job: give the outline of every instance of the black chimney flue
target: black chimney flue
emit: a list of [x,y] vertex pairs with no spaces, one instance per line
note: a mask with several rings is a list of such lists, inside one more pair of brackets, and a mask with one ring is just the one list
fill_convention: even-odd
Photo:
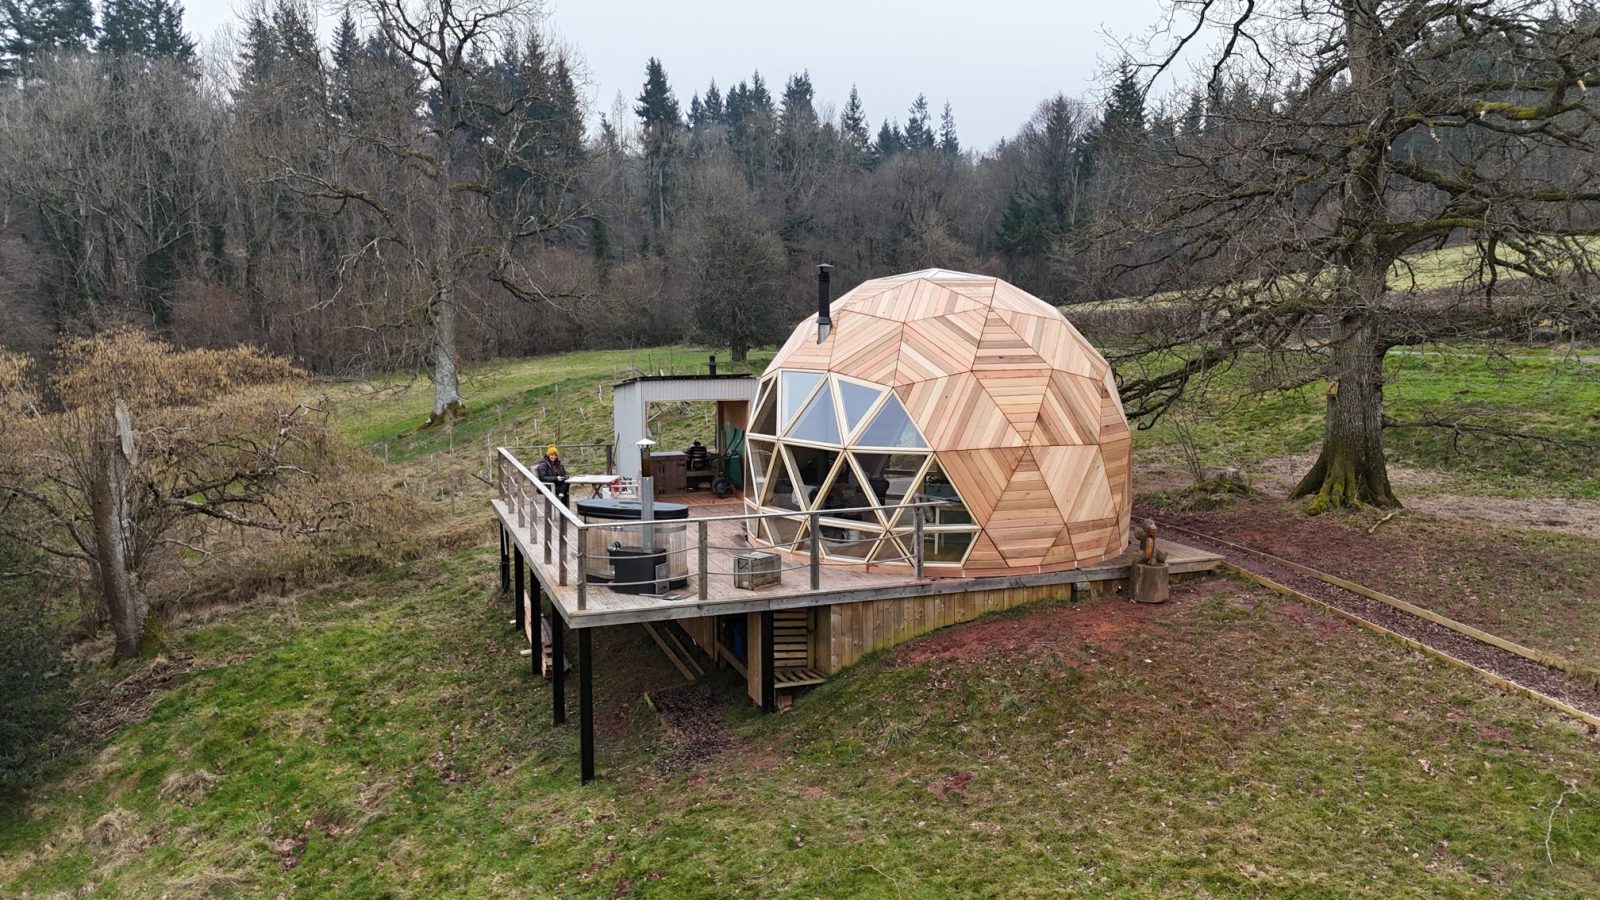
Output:
[[831,264],[818,264],[818,318],[817,322],[818,334],[818,343],[824,342],[827,338],[832,326],[830,314],[830,278]]
[[717,362],[715,354],[709,356],[709,360],[708,367],[709,375],[714,376],[717,374]]

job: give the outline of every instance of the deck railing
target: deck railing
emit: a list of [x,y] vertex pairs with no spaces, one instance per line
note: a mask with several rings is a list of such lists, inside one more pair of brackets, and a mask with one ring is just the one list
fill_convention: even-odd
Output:
[[[929,509],[946,505],[950,501],[934,499],[883,506],[866,506],[824,510],[748,513],[683,519],[586,523],[558,499],[553,489],[516,458],[510,447],[497,448],[496,482],[500,498],[516,525],[527,530],[545,565],[555,567],[558,586],[576,585],[578,610],[587,609],[589,562],[600,562],[587,553],[589,532],[602,529],[614,536],[617,532],[641,532],[631,546],[652,548],[651,557],[665,560],[669,577],[627,581],[609,579],[605,587],[639,587],[687,577],[700,601],[707,601],[713,578],[735,579],[737,572],[714,570],[711,561],[711,550],[739,552],[770,547],[794,555],[805,554],[804,562],[779,565],[782,571],[807,570],[810,590],[819,590],[824,566],[857,567],[866,560],[824,557],[824,543],[855,543],[827,537],[827,529],[840,527],[820,520],[858,514],[886,513],[890,522],[903,510],[911,523],[887,530],[882,537],[910,538],[904,556],[873,555],[872,565],[906,565],[917,580],[925,577],[924,528]],[[777,545],[758,537],[759,545],[749,541],[764,530],[760,523],[780,521],[795,526],[795,537]],[[739,523],[733,530],[747,540],[743,546],[712,544],[711,524],[719,522]],[[685,539],[656,553],[654,534],[679,534],[681,529]],[[808,525],[802,534],[797,524],[802,520]]]

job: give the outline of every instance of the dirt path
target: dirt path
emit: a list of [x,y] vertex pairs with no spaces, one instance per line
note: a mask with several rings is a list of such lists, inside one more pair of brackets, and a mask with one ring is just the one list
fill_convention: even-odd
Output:
[[1600,647],[1592,637],[1600,632],[1600,609],[1591,600],[1600,594],[1600,544],[1481,522],[1407,514],[1368,532],[1380,517],[1376,512],[1308,517],[1293,503],[1259,497],[1210,512],[1149,508],[1156,519],[1265,551],[1376,589],[1517,642],[1568,657],[1588,667],[1600,669]]

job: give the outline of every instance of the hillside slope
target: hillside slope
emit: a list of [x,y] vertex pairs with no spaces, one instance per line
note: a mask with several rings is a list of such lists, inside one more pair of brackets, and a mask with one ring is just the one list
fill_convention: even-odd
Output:
[[419,490],[435,519],[472,538],[380,572],[188,614],[170,656],[186,670],[153,696],[149,716],[57,763],[40,788],[0,804],[0,894],[114,896],[324,895],[355,896],[1055,896],[1065,892],[1326,895],[1600,893],[1600,783],[1597,738],[1537,707],[1333,619],[1223,577],[1187,585],[1164,607],[1059,602],[946,630],[869,659],[771,718],[751,710],[736,685],[716,679],[688,690],[637,629],[607,629],[597,637],[600,782],[578,786],[576,730],[549,726],[550,690],[519,654],[497,579],[482,490],[471,477],[485,444],[519,434],[540,443],[559,420],[563,441],[581,442],[610,428],[594,418],[619,357],[585,354],[491,366],[475,374],[474,416],[453,434],[410,433],[427,398],[386,385],[341,387],[340,427],[381,456],[386,446],[395,479],[425,484],[453,478],[460,492]]

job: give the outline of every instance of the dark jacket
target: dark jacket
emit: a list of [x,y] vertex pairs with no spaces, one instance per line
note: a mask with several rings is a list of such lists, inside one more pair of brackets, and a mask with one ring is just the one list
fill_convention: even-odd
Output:
[[559,457],[553,461],[547,456],[541,460],[536,469],[536,474],[539,479],[548,483],[555,483],[559,477],[564,479],[567,475],[564,465]]

